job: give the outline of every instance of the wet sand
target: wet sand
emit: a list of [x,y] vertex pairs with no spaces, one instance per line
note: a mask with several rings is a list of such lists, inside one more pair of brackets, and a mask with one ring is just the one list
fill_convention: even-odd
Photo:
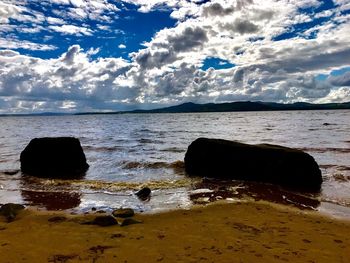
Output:
[[22,211],[14,222],[8,223],[1,216],[0,221],[0,262],[328,262],[346,262],[350,257],[350,221],[339,220],[322,216],[315,212],[307,212],[284,206],[270,204],[262,202],[228,203],[220,203],[212,204],[205,207],[197,207],[190,210],[180,210],[150,215],[135,215],[136,219],[142,221],[142,223],[125,226],[114,226],[104,227],[80,224],[98,215],[68,215],[67,213],[29,210]]

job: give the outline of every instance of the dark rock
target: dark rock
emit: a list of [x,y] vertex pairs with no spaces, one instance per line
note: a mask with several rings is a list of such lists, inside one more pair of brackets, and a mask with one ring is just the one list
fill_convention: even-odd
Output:
[[30,141],[30,142],[20,155],[21,167],[22,172],[33,176],[44,177],[57,177],[62,178],[79,176],[86,172],[89,166],[86,161],[85,155],[78,139],[71,137],[55,137],[51,138],[36,138]]
[[134,210],[130,208],[126,208],[122,209],[118,209],[113,211],[112,213],[114,217],[122,218],[126,218],[134,216]]
[[142,223],[141,221],[133,219],[134,218],[126,218],[118,220],[120,226],[125,226],[133,224],[137,224]]
[[117,238],[123,238],[126,236],[120,233],[115,233],[117,234],[112,234],[111,237],[112,239]]
[[14,221],[18,213],[25,208],[23,205],[11,203],[9,203],[2,205],[0,208],[0,215],[4,216],[7,220],[9,222]]
[[199,138],[193,142],[189,146],[185,156],[185,168],[188,175],[192,175],[215,178],[224,178],[270,183],[304,191],[319,191],[322,183],[321,171],[312,156],[302,151],[280,146],[267,144],[251,145],[230,141],[218,139]]
[[135,193],[138,198],[144,201],[145,200],[146,200],[150,198],[151,190],[150,188],[146,187],[143,188],[136,193]]
[[118,223],[116,219],[112,216],[111,215],[108,215],[104,216],[99,216],[94,219],[91,223],[91,224],[95,225],[104,226],[102,227],[108,226],[117,225]]

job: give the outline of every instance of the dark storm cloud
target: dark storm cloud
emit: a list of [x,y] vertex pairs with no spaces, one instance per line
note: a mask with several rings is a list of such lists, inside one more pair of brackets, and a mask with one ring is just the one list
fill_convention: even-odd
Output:
[[199,27],[187,27],[178,33],[170,34],[166,36],[167,37],[159,42],[153,44],[153,49],[145,49],[134,55],[133,57],[138,64],[143,68],[152,68],[156,67],[159,68],[165,64],[169,64],[173,62],[178,58],[178,54],[182,52],[192,51],[191,50],[202,46],[208,39],[207,35],[205,30]]
[[256,33],[259,29],[259,27],[253,23],[247,20],[237,19],[233,22],[235,23],[229,23],[221,24],[220,26],[222,29],[230,31],[239,33],[240,34]]
[[169,36],[168,40],[169,44],[173,48],[175,52],[182,52],[190,50],[195,47],[202,46],[208,39],[206,32],[203,28],[198,27],[192,28],[191,27],[187,27],[181,34],[172,36]]
[[234,11],[233,7],[224,8],[220,3],[214,3],[208,6],[205,6],[203,9],[203,15],[207,17],[212,16],[222,16],[227,15],[233,12]]

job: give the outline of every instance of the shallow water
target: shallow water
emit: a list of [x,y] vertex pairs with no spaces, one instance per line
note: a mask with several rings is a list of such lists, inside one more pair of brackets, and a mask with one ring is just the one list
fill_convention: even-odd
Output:
[[[295,205],[300,208],[318,210],[341,216],[350,216],[350,111],[346,110],[331,111],[245,112],[217,113],[85,115],[81,116],[0,117],[0,203],[15,202],[51,209],[72,209],[84,211],[94,207],[104,209],[119,207],[131,207],[141,211],[153,212],[181,207],[186,208],[194,204],[226,199],[233,201],[247,198],[260,199]],[[301,149],[312,155],[320,165],[324,180],[321,192],[317,195],[295,193],[273,186],[250,183],[193,178],[188,178],[185,174],[182,161],[188,145],[198,137],[220,138],[240,141],[246,143],[272,143]],[[19,155],[33,137],[73,136],[79,138],[84,149],[90,168],[83,179],[65,181],[33,178],[16,173],[11,175],[11,170],[19,169]],[[152,197],[147,201],[140,201],[133,193],[144,186],[152,188]]]

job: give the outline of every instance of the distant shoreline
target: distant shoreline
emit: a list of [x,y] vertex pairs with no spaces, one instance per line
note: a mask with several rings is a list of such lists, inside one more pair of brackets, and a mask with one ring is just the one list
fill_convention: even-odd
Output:
[[128,111],[93,112],[87,112],[67,113],[55,112],[12,114],[0,114],[0,117],[12,117],[35,116],[62,116],[85,115],[100,115],[104,114],[108,115],[115,114],[124,114],[147,113],[197,113],[204,112],[202,113],[215,112],[249,112],[272,111],[298,111],[321,110],[346,110],[350,109],[350,102],[340,103],[334,103],[316,104],[300,102],[288,104],[269,102],[264,102],[238,101],[240,102],[221,103],[217,104],[213,103],[202,104],[198,104],[190,102],[168,107],[145,110],[139,109]]

